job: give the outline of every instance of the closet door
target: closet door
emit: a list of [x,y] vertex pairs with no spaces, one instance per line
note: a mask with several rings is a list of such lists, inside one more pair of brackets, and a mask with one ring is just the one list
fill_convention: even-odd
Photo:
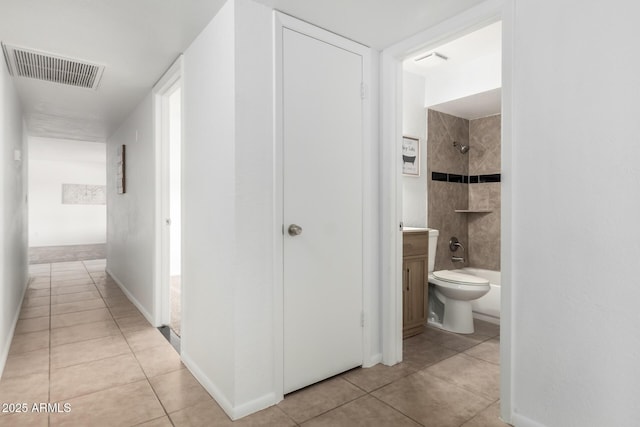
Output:
[[363,259],[362,236],[363,198],[362,158],[363,148],[361,91],[363,64],[361,55],[284,27],[282,38],[283,94],[283,152],[284,272],[284,392],[288,393],[362,364],[363,332],[361,322],[363,281],[362,277]]

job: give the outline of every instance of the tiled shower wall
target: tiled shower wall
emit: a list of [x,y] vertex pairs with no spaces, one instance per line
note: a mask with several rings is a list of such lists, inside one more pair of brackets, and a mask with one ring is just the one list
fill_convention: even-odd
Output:
[[468,258],[464,264],[452,262],[448,242],[453,235],[467,247],[468,237],[467,215],[453,212],[456,209],[463,209],[467,207],[469,199],[468,185],[461,183],[436,181],[432,180],[432,172],[441,172],[467,176],[469,171],[469,165],[468,154],[462,154],[452,145],[454,141],[465,145],[469,145],[469,121],[465,119],[428,109],[427,114],[427,168],[428,190],[428,227],[439,230],[439,235],[435,263],[435,270],[452,269],[459,268],[468,265]]
[[[501,182],[483,183],[469,184],[469,208],[490,209],[491,213],[473,214],[467,214],[468,219],[469,265],[473,267],[500,271],[500,219],[501,197]],[[501,172],[501,114],[469,121],[470,146],[472,147],[469,153],[469,171],[470,175],[496,174]]]
[[[428,227],[440,230],[435,263],[435,270],[460,268],[466,266],[495,270],[500,270],[500,182],[477,182],[478,176],[497,176],[500,172],[500,115],[492,116],[471,121],[432,110],[427,110],[428,130],[427,153],[428,205]],[[457,237],[466,249],[464,263],[453,263],[448,245],[449,239],[453,236]],[[468,209],[491,209],[492,213],[456,213],[454,209]],[[466,155],[453,146],[453,141],[472,147]],[[432,171],[450,175],[446,180],[432,180]],[[462,251],[458,249],[456,255],[462,256]],[[462,182],[455,182],[458,178],[462,178]],[[468,176],[476,176],[474,180]]]

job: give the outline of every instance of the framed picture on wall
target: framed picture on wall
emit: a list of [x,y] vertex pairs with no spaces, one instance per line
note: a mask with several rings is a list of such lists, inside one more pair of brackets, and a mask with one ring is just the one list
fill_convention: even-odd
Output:
[[402,171],[403,175],[412,176],[420,176],[420,150],[419,139],[405,136],[403,136],[402,143]]
[[117,147],[116,182],[116,186],[117,194],[122,194],[126,193],[126,147],[124,144]]

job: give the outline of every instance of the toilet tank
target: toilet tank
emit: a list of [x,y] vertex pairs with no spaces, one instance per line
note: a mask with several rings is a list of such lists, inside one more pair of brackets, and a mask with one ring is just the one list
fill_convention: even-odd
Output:
[[429,233],[428,254],[428,272],[430,273],[434,271],[436,253],[438,236],[439,236],[439,231],[435,229],[428,229]]

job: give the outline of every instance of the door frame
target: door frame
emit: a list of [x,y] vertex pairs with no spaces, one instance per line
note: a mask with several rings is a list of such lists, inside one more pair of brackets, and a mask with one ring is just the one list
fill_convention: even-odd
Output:
[[284,244],[283,175],[283,100],[281,95],[283,86],[282,47],[282,31],[286,28],[360,55],[363,59],[363,81],[365,94],[362,105],[363,110],[363,173],[363,311],[364,315],[363,338],[363,366],[372,366],[381,361],[381,354],[373,352],[379,347],[379,335],[378,246],[378,186],[377,127],[377,113],[376,108],[377,78],[374,74],[373,61],[377,61],[378,55],[370,48],[277,11],[274,11],[274,152],[274,221],[273,225],[274,259],[273,295],[274,369],[274,390],[276,402],[283,399],[284,391],[284,303],[283,250]]
[[501,315],[500,376],[501,417],[508,422],[512,419],[512,366],[511,362],[512,322],[511,297],[513,293],[511,277],[512,268],[511,243],[512,236],[511,225],[512,183],[511,179],[513,139],[512,83],[514,6],[512,0],[488,0],[382,51],[380,65],[380,91],[381,105],[380,140],[381,196],[390,203],[381,203],[381,245],[382,283],[396,284],[392,286],[382,286],[382,338],[383,364],[394,365],[402,360],[402,236],[400,232],[400,224],[402,219],[401,156],[402,124],[402,61],[422,49],[433,47],[500,20],[502,24],[502,146],[501,270],[502,282],[510,285],[501,287]]
[[[152,90],[153,98],[155,154],[155,216],[154,271],[153,277],[154,289],[154,326],[168,325],[170,321],[170,282],[169,278],[170,270],[170,229],[166,225],[166,219],[170,217],[170,186],[168,170],[169,166],[169,146],[170,142],[169,127],[169,96],[177,89],[181,89],[181,105],[184,105],[183,74],[183,55],[180,55],[155,85]],[[184,153],[184,111],[181,107],[181,153]],[[184,300],[184,292],[181,292],[181,305]],[[184,236],[184,224],[181,224],[182,230],[182,236]],[[181,154],[181,163],[184,164],[184,156]],[[183,184],[181,179],[181,192],[183,189]],[[184,278],[181,286],[184,290]],[[184,210],[183,204],[180,209]]]

